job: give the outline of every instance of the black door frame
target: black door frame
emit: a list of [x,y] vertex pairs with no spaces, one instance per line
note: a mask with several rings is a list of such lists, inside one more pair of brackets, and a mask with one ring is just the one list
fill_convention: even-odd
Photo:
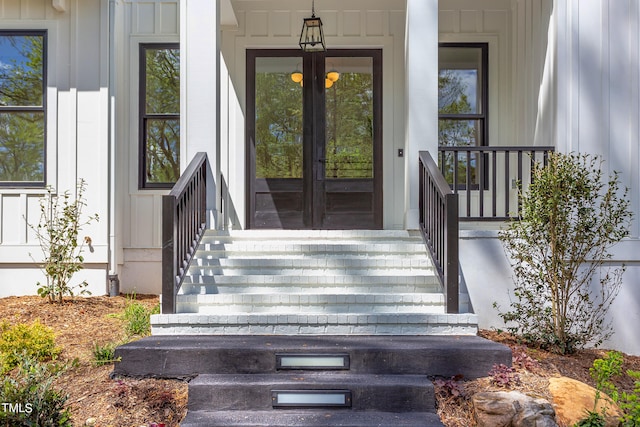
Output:
[[246,228],[254,228],[255,208],[255,176],[256,172],[255,155],[255,73],[256,57],[300,57],[303,64],[303,70],[312,70],[304,73],[303,117],[314,117],[303,121],[303,164],[304,224],[305,228],[322,229],[324,210],[318,209],[325,206],[325,166],[323,161],[325,156],[325,93],[323,84],[312,84],[316,81],[325,82],[325,57],[370,57],[373,61],[373,134],[373,183],[372,198],[373,220],[370,228],[383,229],[383,211],[382,112],[382,49],[334,49],[323,52],[305,53],[298,49],[246,49],[246,99],[245,138],[246,220]]

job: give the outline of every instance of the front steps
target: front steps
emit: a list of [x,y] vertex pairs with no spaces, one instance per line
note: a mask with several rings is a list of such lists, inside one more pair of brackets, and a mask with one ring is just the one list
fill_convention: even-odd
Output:
[[[115,376],[190,378],[188,412],[181,427],[244,426],[443,426],[436,413],[432,376],[474,378],[486,375],[495,363],[511,364],[510,349],[477,337],[477,317],[465,311],[467,297],[461,294],[462,314],[445,314],[443,294],[420,234],[406,231],[236,231],[228,233],[209,231],[204,236],[176,300],[177,314],[152,315],[152,336],[117,348]],[[284,360],[298,360],[299,365],[287,367]]]
[[[485,376],[495,363],[511,364],[511,354],[508,347],[474,336],[255,336],[154,336],[120,346],[114,355],[122,361],[115,364],[114,375],[171,378],[195,378],[190,381],[188,412],[181,427],[248,426],[443,426],[435,413],[435,400],[431,377],[461,375],[469,379]],[[348,391],[349,399],[344,407],[274,407],[274,392],[281,390],[302,393]],[[284,362],[278,363],[278,358],[284,356],[296,357],[309,355],[342,358],[347,361],[338,369],[334,366],[308,370],[296,369],[286,371]]]
[[471,335],[477,333],[477,317],[465,312],[467,295],[461,295],[463,314],[445,314],[443,294],[422,239],[418,233],[406,231],[381,231],[353,230],[335,231],[287,230],[269,231],[252,230],[225,232],[208,231],[203,238],[177,298],[177,314],[152,316],[152,335],[194,334],[215,335],[231,334],[336,335],[426,335],[440,334]]

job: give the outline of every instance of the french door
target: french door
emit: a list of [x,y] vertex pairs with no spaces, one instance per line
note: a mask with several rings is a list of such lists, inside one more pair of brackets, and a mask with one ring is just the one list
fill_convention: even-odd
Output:
[[331,50],[326,52],[304,53],[299,50],[247,50],[247,104],[246,108],[247,162],[247,221],[249,228],[324,229],[382,229],[381,50]]

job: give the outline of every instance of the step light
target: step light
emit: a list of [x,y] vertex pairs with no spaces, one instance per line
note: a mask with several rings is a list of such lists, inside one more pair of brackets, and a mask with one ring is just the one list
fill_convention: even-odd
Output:
[[348,370],[350,366],[350,359],[348,354],[276,354],[276,368],[279,370]]
[[272,398],[272,406],[275,408],[299,408],[336,407],[352,407],[352,398],[350,390],[274,390],[271,392]]

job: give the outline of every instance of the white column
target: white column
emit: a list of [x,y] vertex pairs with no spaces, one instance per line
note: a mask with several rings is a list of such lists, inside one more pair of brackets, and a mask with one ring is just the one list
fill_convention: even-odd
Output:
[[407,0],[406,16],[405,61],[406,84],[405,89],[406,117],[405,130],[405,227],[409,229],[418,228],[418,193],[419,189],[418,178],[418,153],[425,150],[430,152],[433,158],[437,159],[438,134],[438,0]]
[[[219,0],[180,0],[180,53],[181,87],[180,157],[181,169],[183,171],[196,153],[203,151],[207,153],[213,173],[212,178],[216,185],[209,188],[216,193],[207,197],[213,202],[220,199],[218,186],[220,166],[220,61]],[[213,221],[210,226],[214,226]]]

